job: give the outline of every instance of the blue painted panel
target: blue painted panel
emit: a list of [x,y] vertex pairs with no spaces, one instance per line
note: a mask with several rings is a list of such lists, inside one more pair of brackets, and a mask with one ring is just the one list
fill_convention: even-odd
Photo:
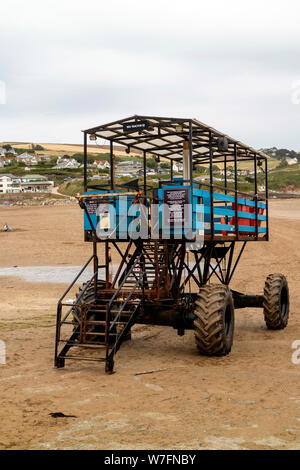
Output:
[[[109,198],[109,195],[105,200],[104,205],[108,201],[112,203],[112,207],[110,209],[110,224],[111,230],[115,229],[119,238],[127,238],[127,230],[129,224],[135,217],[127,217],[128,209],[131,206],[134,196],[126,196],[128,200],[124,200],[122,197],[118,198]],[[92,230],[92,228],[84,210],[84,230]],[[97,214],[89,214],[95,230],[97,226]],[[103,194],[108,192],[103,190],[101,191],[95,191],[83,193],[88,195],[95,194]],[[119,191],[115,191],[113,193],[120,192],[120,196],[123,194]]]
[[[189,227],[184,227],[185,230],[203,230],[204,228],[205,233],[210,233],[210,192],[193,187],[193,196],[189,190],[190,204],[192,201],[192,212],[190,216],[191,223]],[[115,217],[112,209],[110,218],[111,228],[116,230],[116,236],[122,239],[127,238],[128,228],[129,224],[138,216],[138,205],[132,206],[133,195],[127,197],[126,202],[123,197],[117,198],[110,198],[115,208]],[[236,214],[232,208],[231,204],[225,205],[221,202],[235,203],[234,196],[217,193],[213,193],[214,201],[220,201],[221,205],[214,205],[214,229],[216,234],[221,234],[223,231],[228,232],[235,232],[236,228],[235,225],[222,224],[222,216],[227,218],[230,223],[230,218],[234,218]],[[163,189],[191,189],[191,186],[183,185],[178,180],[178,185],[168,185],[164,186],[158,190],[158,198],[163,200]],[[238,219],[253,221],[256,219],[255,214],[238,210]],[[255,226],[251,225],[239,225],[238,231],[255,233]],[[255,207],[255,202],[242,198],[238,198],[238,204],[246,206]],[[159,226],[162,230],[163,208],[163,204],[160,200],[159,207]],[[92,230],[86,215],[84,213],[84,230]],[[90,216],[95,228],[97,225],[97,214],[91,214]],[[257,219],[260,223],[267,220],[266,215],[258,214]],[[84,193],[93,195],[108,193],[102,189],[101,191],[95,191]],[[258,208],[262,209],[266,209],[266,203],[258,202]],[[266,227],[258,227],[258,233],[266,233]],[[178,233],[182,233],[182,229],[171,229],[171,234]],[[131,208],[131,216],[127,216],[129,207]],[[167,238],[169,230],[165,232]]]
[[[84,230],[92,230],[92,228],[86,215],[86,213],[84,210]],[[96,214],[90,214],[90,217],[93,224],[94,228],[96,228],[97,222],[97,218]],[[100,191],[85,192],[84,195],[101,194],[105,193],[107,191],[102,190]]]
[[[222,215],[226,216],[235,217],[235,210],[230,209],[225,207],[215,206],[214,209],[214,214],[217,215]],[[238,211],[238,218],[250,219],[255,220],[257,216],[253,213]],[[260,221],[264,221],[266,220],[266,216],[258,214],[258,220]],[[210,207],[206,206],[205,207],[205,213],[210,214]]]
[[[233,196],[227,195],[220,193],[214,193],[213,196],[214,196],[214,200],[227,201],[235,203],[235,197]],[[197,189],[193,189],[193,194],[198,196],[201,197],[208,198],[210,201],[210,192],[208,191]],[[255,207],[255,202],[247,199],[238,197],[238,204],[246,205],[248,206]],[[260,208],[266,208],[266,204],[258,201],[257,206]]]

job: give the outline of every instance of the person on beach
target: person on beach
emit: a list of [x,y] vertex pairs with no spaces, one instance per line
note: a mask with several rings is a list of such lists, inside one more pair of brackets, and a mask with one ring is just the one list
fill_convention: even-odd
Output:
[[12,227],[11,229],[7,224],[4,224],[3,229],[3,231],[7,232],[8,231],[12,231]]

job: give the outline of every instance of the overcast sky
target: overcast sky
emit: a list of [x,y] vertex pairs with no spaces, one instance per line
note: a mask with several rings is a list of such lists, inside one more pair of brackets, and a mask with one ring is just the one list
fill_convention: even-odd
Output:
[[0,81],[4,82],[6,90],[6,104],[0,104],[0,141],[16,141],[82,143],[81,130],[134,114],[180,117],[194,117],[254,147],[276,146],[300,150],[300,0],[244,0],[211,1],[193,0],[87,0],[83,1],[69,0],[9,0],[0,6]]

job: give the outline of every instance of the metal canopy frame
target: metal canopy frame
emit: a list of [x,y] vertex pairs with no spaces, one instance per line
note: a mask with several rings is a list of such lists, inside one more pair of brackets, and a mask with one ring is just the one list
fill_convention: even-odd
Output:
[[[257,157],[265,160],[269,157],[262,152],[258,151],[195,119],[175,118],[146,116],[142,115],[134,115],[129,117],[88,129],[83,131],[85,135],[89,135],[94,134],[98,137],[108,140],[112,143],[135,149],[142,152],[148,152],[157,156],[171,160],[178,161],[182,160],[183,142],[189,140],[192,154],[192,161],[194,164],[207,163],[212,159],[217,162],[234,162],[236,157],[238,161],[253,160]],[[149,128],[129,133],[123,131],[123,124],[135,123],[139,121],[148,121]],[[218,138],[227,138],[228,144],[228,150],[221,152],[218,149]]]
[[[209,188],[211,200],[211,221],[214,216],[214,202],[213,198],[214,190],[221,190],[226,194],[233,193],[235,200],[235,209],[236,231],[238,240],[238,196],[246,196],[254,200],[256,211],[256,227],[255,238],[258,239],[258,167],[263,167],[265,188],[266,218],[266,239],[269,239],[268,208],[268,156],[262,152],[258,151],[195,119],[145,116],[146,115],[134,115],[129,117],[84,130],[84,189],[86,193],[89,189],[96,190],[109,188],[113,193],[116,187],[114,165],[114,144],[121,145],[129,149],[134,148],[143,154],[143,184],[144,194],[147,194],[146,158],[148,153],[170,160],[170,172],[171,182],[173,182],[173,163],[184,159],[184,143],[188,141],[189,163],[189,173],[181,182],[190,184],[193,191],[193,184],[198,182],[193,179],[194,165],[199,164],[207,165],[209,169],[209,184],[202,181],[201,185]],[[110,183],[103,185],[88,185],[87,170],[87,146],[88,134],[108,140],[110,144]],[[241,192],[238,187],[238,162],[252,161],[254,173],[253,190],[253,195]],[[224,169],[224,185],[215,185],[213,163],[223,163]],[[234,172],[234,190],[228,186],[228,166],[229,162],[233,162]],[[214,229],[212,228],[210,239],[214,240]]]

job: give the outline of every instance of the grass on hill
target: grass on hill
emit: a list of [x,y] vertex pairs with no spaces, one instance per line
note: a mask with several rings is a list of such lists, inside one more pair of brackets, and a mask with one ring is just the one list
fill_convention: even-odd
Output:
[[269,184],[270,189],[278,190],[289,186],[293,186],[297,189],[300,189],[300,163],[287,167],[270,171],[268,176]]

